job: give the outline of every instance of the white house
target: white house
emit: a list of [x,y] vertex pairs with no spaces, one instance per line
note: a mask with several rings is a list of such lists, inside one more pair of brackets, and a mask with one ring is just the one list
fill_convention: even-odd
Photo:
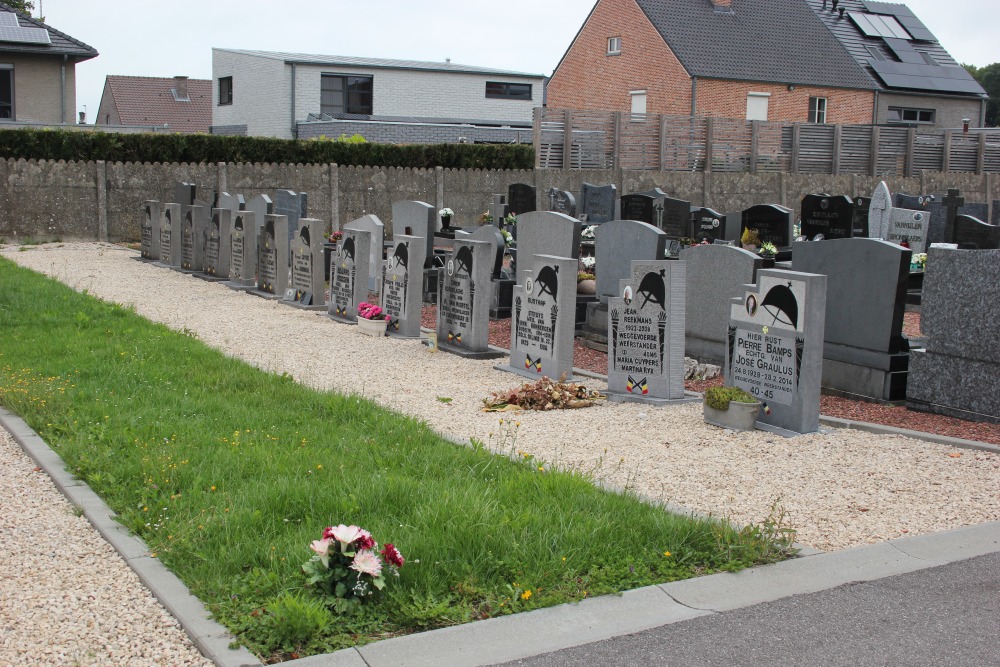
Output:
[[[393,129],[393,141],[444,141],[432,129],[447,126],[495,128],[505,126],[531,127],[533,108],[543,104],[545,76],[448,63],[267,52],[213,48],[213,97],[212,132],[286,138],[317,136],[308,129],[314,122],[343,122],[349,128],[363,127]],[[400,127],[413,128],[400,133]]]

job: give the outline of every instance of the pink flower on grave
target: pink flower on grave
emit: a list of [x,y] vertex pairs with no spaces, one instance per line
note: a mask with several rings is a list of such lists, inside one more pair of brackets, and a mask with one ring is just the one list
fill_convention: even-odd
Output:
[[361,534],[362,530],[357,526],[348,526],[341,524],[335,527],[329,527],[324,530],[323,538],[333,538],[342,543],[349,544],[353,543]]
[[372,550],[376,545],[376,543],[369,532],[363,529],[359,529],[361,534],[354,540],[353,544],[357,549],[364,550]]
[[349,567],[354,570],[363,574],[368,574],[374,577],[380,576],[382,568],[382,562],[372,550],[362,550],[357,553],[354,558],[352,563]]
[[310,548],[321,557],[325,557],[328,555],[331,539],[315,540],[311,543]]
[[398,568],[402,567],[405,561],[403,557],[396,547],[388,542],[380,553],[384,558],[386,562]]

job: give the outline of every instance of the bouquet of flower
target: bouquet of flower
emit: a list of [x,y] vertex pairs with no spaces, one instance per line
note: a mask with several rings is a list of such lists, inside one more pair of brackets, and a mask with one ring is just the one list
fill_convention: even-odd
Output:
[[307,585],[314,586],[334,598],[331,607],[339,613],[347,612],[385,588],[385,573],[399,576],[398,570],[403,566],[405,560],[396,547],[388,542],[379,552],[378,545],[369,532],[357,526],[340,525],[324,528],[321,540],[312,541],[310,547],[316,554],[301,567],[307,576]]
[[504,238],[505,243],[506,247],[512,245],[514,240],[512,234],[505,229],[501,229],[500,232]]
[[769,242],[764,242],[760,247],[759,254],[764,257],[772,257],[776,255],[778,251],[776,247],[773,243]]
[[596,265],[596,259],[592,256],[584,256],[578,261],[583,269],[588,272],[592,272]]
[[512,212],[507,214],[504,220],[505,225],[512,226],[517,224],[517,218],[515,213]]
[[439,216],[443,218],[449,218],[453,217],[454,213],[452,209],[446,207],[439,210]]
[[479,220],[480,224],[489,224],[493,223],[494,219],[492,215],[488,210],[480,215]]
[[343,236],[343,231],[333,231],[329,236],[329,242],[334,243],[338,242]]
[[913,253],[911,260],[911,266],[917,267],[921,270],[925,269],[927,260],[927,253]]
[[380,306],[366,302],[363,302],[358,305],[358,316],[365,319],[372,320],[387,320],[391,319],[390,317]]
[[595,234],[597,229],[597,225],[591,225],[584,228],[581,233],[581,239],[587,241],[593,241],[595,238]]

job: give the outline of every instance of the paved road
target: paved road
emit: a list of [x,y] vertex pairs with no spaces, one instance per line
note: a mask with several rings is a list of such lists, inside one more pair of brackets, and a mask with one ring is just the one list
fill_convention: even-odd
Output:
[[771,602],[676,623],[640,633],[589,644],[505,664],[509,666],[538,667],[597,665],[604,667],[648,665],[692,666],[771,665],[874,665],[1000,666],[1000,552],[864,583],[853,583],[816,593],[797,595]]

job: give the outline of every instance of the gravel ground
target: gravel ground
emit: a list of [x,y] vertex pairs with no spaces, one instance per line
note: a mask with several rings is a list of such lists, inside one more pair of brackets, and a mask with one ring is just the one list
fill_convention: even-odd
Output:
[[211,666],[193,645],[178,624],[151,595],[128,565],[86,520],[77,514],[51,481],[18,446],[5,430],[0,429],[0,634],[0,665],[158,665]]
[[[2,249],[2,255],[99,298],[134,307],[138,314],[178,330],[185,329],[207,344],[263,369],[288,373],[308,386],[362,394],[386,406],[418,417],[440,432],[457,439],[479,438],[498,450],[521,450],[562,467],[594,472],[597,478],[651,497],[743,523],[765,520],[775,502],[785,509],[801,543],[827,551],[1000,519],[1000,454],[952,448],[902,437],[838,430],[786,439],[763,432],[735,433],[704,424],[699,403],[657,409],[635,404],[600,403],[589,409],[540,413],[483,413],[482,401],[490,392],[519,386],[522,378],[495,370],[491,361],[469,361],[444,353],[431,354],[418,341],[367,338],[354,327],[336,324],[321,314],[296,309],[134,260],[138,253],[117,246],[89,243]],[[9,483],[3,485],[4,522],[20,521],[23,513],[6,511],[26,494],[8,495]],[[514,440],[497,438],[499,418],[519,419]],[[50,591],[48,571],[25,588]],[[115,596],[127,607],[135,596],[125,591]],[[4,582],[20,575],[7,575],[9,564],[0,562]],[[94,566],[84,566],[75,578],[88,578]],[[604,389],[604,382],[588,381],[593,388]],[[43,525],[54,528],[56,518]]]

